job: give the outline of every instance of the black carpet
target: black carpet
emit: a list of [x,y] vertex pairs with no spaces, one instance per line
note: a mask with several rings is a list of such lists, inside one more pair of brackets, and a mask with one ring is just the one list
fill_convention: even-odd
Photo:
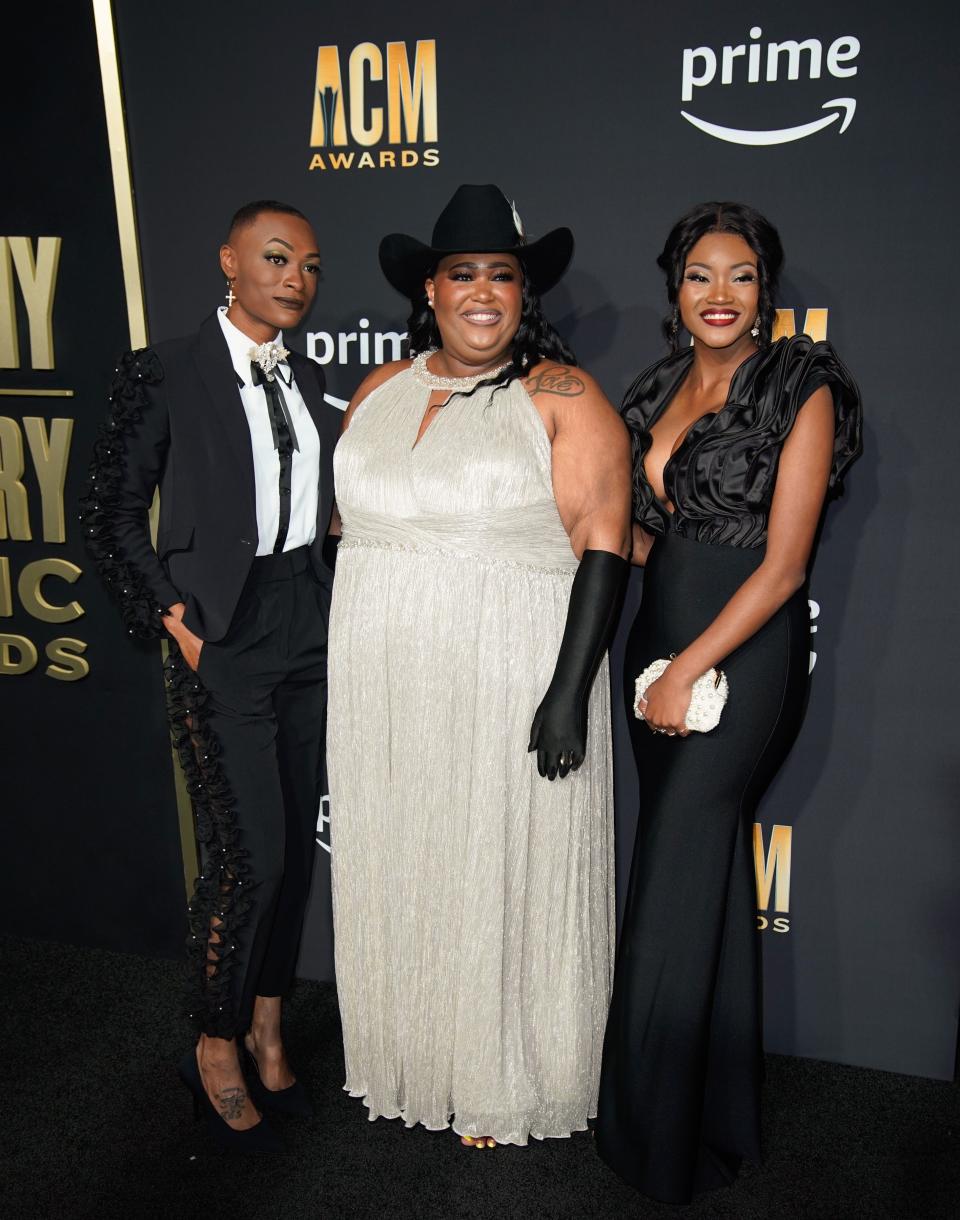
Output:
[[5,1220],[81,1220],[99,1218],[194,1220],[407,1216],[422,1220],[506,1217],[730,1217],[739,1220],[885,1220],[960,1216],[960,1105],[955,1085],[776,1056],[769,1057],[765,1107],[766,1162],[746,1168],[734,1187],[702,1197],[687,1210],[658,1204],[638,1196],[599,1161],[590,1135],[485,1151],[463,1149],[453,1133],[405,1129],[400,1121],[368,1123],[363,1105],[343,1093],[340,1030],[334,989],[330,984],[300,983],[288,1006],[287,1040],[292,1059],[320,1106],[316,1119],[282,1126],[290,1151],[279,1157],[226,1158],[210,1148],[173,1066],[191,1040],[178,1011],[183,975],[176,963],[48,943],[0,938],[4,1067],[0,1116],[0,1215]]

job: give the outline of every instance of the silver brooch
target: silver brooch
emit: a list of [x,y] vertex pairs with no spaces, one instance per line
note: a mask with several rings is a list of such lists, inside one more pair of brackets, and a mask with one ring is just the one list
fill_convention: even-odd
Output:
[[270,342],[251,347],[248,353],[248,357],[252,362],[257,364],[269,380],[273,380],[273,371],[279,363],[284,362],[289,355],[289,351],[276,342]]

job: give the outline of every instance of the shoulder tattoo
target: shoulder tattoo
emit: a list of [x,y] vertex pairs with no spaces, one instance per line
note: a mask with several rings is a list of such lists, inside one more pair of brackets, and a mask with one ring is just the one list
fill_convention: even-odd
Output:
[[583,394],[586,388],[584,381],[578,376],[576,372],[568,368],[552,368],[529,378],[526,383],[526,388],[531,396],[540,393],[545,393],[567,397],[574,397]]

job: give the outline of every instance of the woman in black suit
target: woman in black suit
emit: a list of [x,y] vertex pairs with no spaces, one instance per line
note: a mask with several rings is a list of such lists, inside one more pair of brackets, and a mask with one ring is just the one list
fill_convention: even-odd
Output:
[[[260,1109],[310,1113],[309,1099],[289,1068],[281,1036],[281,997],[292,982],[310,879],[319,805],[325,709],[326,628],[332,578],[320,555],[332,508],[332,454],[339,428],[339,412],[325,404],[320,366],[283,348],[281,327],[298,325],[315,297],[319,264],[316,238],[304,215],[288,205],[262,200],[237,211],[219,256],[228,284],[228,305],[206,320],[197,334],[127,354],[120,362],[112,389],[111,413],[98,438],[82,515],[88,547],[120,604],[129,635],[169,638],[166,680],[172,729],[196,812],[204,865],[189,910],[195,974],[190,1010],[200,1037],[179,1068],[218,1141],[242,1151],[280,1146]],[[151,545],[148,512],[156,488],[161,492],[157,550]]]
[[[732,1180],[742,1158],[758,1158],[761,1059],[759,965],[752,832],[756,804],[792,745],[804,705],[808,665],[807,567],[825,498],[860,451],[860,402],[856,386],[828,343],[801,336],[771,342],[782,248],[775,229],[753,209],[735,203],[705,203],[693,209],[674,226],[660,257],[672,310],[666,328],[673,352],[643,372],[627,393],[622,412],[634,438],[634,562],[645,565],[643,600],[626,649],[626,696],[640,783],[640,816],[604,1049],[597,1133],[599,1153],[625,1179],[655,1199],[685,1204],[696,1190]],[[729,678],[729,701],[714,731],[690,734],[686,723],[694,681],[718,664]],[[673,660],[634,711],[634,679],[656,658]],[[683,329],[692,336],[692,346],[679,346]]]

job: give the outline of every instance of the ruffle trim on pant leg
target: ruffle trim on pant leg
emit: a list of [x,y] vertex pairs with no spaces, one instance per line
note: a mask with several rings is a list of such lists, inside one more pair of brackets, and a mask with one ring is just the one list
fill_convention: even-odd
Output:
[[161,618],[166,608],[159,606],[137,569],[127,561],[115,532],[114,515],[125,467],[127,440],[141,421],[143,410],[150,405],[144,385],[156,385],[163,381],[163,369],[154,351],[146,348],[124,354],[120,359],[110,386],[108,418],[99,427],[87,483],[81,500],[79,517],[86,546],[102,578],[118,602],[128,635],[145,639],[166,635]]
[[[199,1032],[216,1037],[232,1039],[238,1032],[239,988],[231,984],[238,965],[236,954],[238,935],[248,923],[256,881],[251,877],[247,850],[241,846],[233,795],[220,759],[220,742],[203,715],[210,695],[195,672],[188,667],[175,641],[171,639],[164,671],[171,736],[184,773],[195,816],[197,837],[204,850],[204,862],[188,908],[188,952],[192,963],[188,1011]],[[211,930],[220,938],[218,942],[211,940]]]

